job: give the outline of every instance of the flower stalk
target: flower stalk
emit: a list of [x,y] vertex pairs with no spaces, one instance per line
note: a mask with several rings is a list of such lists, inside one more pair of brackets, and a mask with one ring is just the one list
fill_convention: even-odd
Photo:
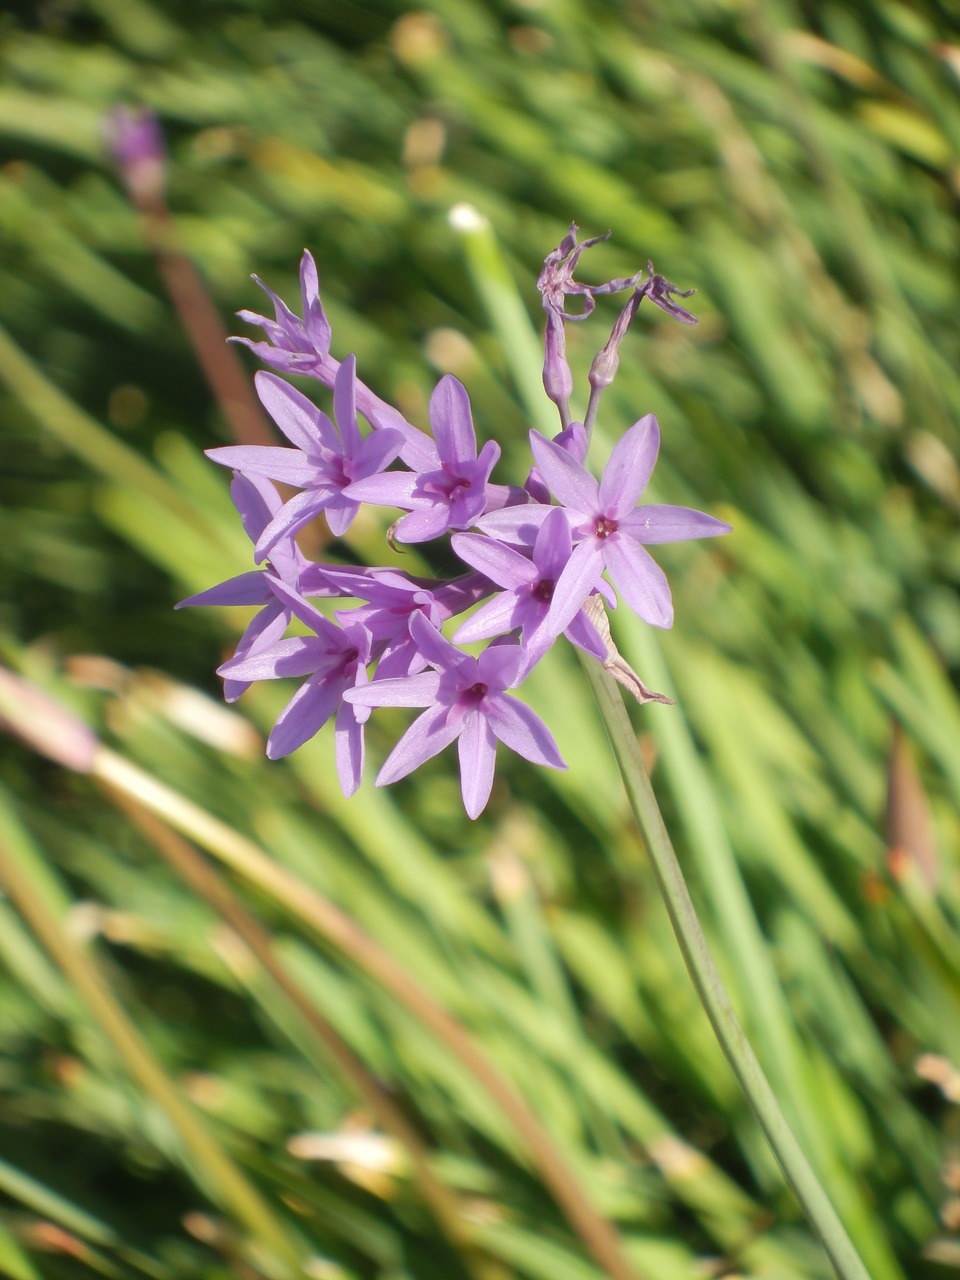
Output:
[[582,656],[581,660],[609,738],[636,823],[643,839],[687,969],[723,1051],[763,1131],[785,1177],[813,1229],[817,1232],[840,1280],[870,1280],[869,1274],[848,1236],[832,1204],[789,1125],[739,1021],[715,965],[666,827],[617,684],[601,665]]

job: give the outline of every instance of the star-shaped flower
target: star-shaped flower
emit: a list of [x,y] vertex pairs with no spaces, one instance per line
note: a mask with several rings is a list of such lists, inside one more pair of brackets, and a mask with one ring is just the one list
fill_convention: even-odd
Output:
[[449,581],[413,578],[401,570],[385,567],[359,570],[336,566],[324,566],[323,573],[338,593],[355,597],[368,603],[335,611],[335,617],[342,626],[359,621],[370,631],[377,660],[377,679],[405,676],[421,670],[428,664],[409,632],[409,619],[416,611],[423,614],[438,631],[446,620],[462,612],[489,593],[489,584],[483,575],[474,573]]
[[478,453],[468,396],[462,384],[453,375],[446,375],[438,383],[430,399],[430,418],[435,442],[429,453],[412,471],[383,473],[352,483],[344,495],[350,499],[406,509],[410,513],[398,521],[394,533],[397,541],[411,543],[432,540],[450,529],[468,528],[485,509],[487,482],[500,453],[499,444],[489,440]]
[[259,372],[255,380],[260,399],[282,432],[295,447],[227,446],[206,451],[213,460],[248,474],[261,474],[303,490],[286,502],[262,532],[254,550],[258,559],[264,558],[281,538],[294,534],[323,511],[332,534],[339,536],[346,532],[359,508],[359,502],[344,493],[354,481],[376,474],[397,457],[403,446],[403,436],[389,428],[361,436],[357,422],[355,360],[351,355],[339,368],[334,387],[335,423],[294,388],[274,374]]
[[[671,592],[665,576],[644,546],[728,533],[731,526],[702,512],[683,507],[657,504],[637,505],[652,472],[659,449],[659,428],[654,415],[647,415],[632,426],[616,444],[599,483],[569,452],[531,430],[531,447],[541,476],[567,513],[575,543],[570,559],[557,580],[545,626],[556,634],[568,627],[592,591],[596,590],[606,569],[622,600],[647,623],[668,629],[673,623]],[[479,528],[493,536],[529,544],[533,531],[541,526],[552,508],[534,504],[489,513],[477,522]]]
[[[461,559],[484,574],[502,590],[460,625],[453,637],[455,644],[466,643],[520,629],[523,655],[520,678],[524,678],[551,646],[559,633],[547,626],[547,619],[557,583],[572,555],[572,542],[569,522],[563,508],[551,507],[538,532],[530,557],[488,536],[463,532],[454,536],[450,544]],[[567,639],[603,661],[606,657],[606,646],[586,614],[581,609],[565,629]]]
[[462,797],[468,817],[476,818],[486,805],[492,788],[497,739],[533,763],[561,769],[566,768],[550,732],[533,711],[505,692],[516,680],[523,657],[519,645],[491,645],[477,659],[460,651],[433,628],[425,616],[418,612],[410,618],[410,634],[434,670],[398,679],[376,680],[364,687],[346,690],[343,698],[359,708],[382,706],[426,707],[389,754],[375,781],[379,787],[399,780],[458,739]]
[[[237,646],[234,658],[248,657],[269,648],[284,635],[291,616],[290,610],[271,587],[272,578],[278,579],[298,594],[305,596],[335,596],[341,593],[320,570],[318,566],[306,559],[292,537],[280,537],[271,549],[271,557],[264,567],[243,573],[178,602],[175,608],[216,605],[223,606],[262,605],[248,624]],[[235,473],[231,486],[231,495],[247,535],[254,544],[282,506],[282,500],[271,482],[263,476]],[[248,681],[226,679],[223,696],[227,702],[233,702],[250,686]]]
[[268,574],[270,586],[287,608],[316,634],[281,639],[263,651],[231,658],[218,669],[218,675],[246,682],[287,677],[307,677],[281,713],[267,741],[266,755],[272,760],[286,756],[316,734],[331,716],[335,716],[335,743],[338,777],[345,796],[353,795],[360,783],[363,763],[363,723],[370,717],[368,708],[343,702],[344,691],[367,682],[366,667],[371,655],[371,633],[361,623],[339,628],[282,582]]

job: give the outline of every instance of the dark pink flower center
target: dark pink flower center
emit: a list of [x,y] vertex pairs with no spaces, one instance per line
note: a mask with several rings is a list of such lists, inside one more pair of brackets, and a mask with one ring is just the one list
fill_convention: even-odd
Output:
[[613,533],[617,531],[618,527],[617,521],[604,516],[597,519],[594,531],[595,536],[600,539],[606,539]]
[[536,583],[532,589],[531,594],[534,599],[543,603],[549,603],[553,597],[555,586],[555,581],[551,579],[542,579]]
[[422,479],[422,493],[439,496],[452,503],[464,492],[470,489],[470,480],[447,470],[445,464],[443,470],[430,473]]

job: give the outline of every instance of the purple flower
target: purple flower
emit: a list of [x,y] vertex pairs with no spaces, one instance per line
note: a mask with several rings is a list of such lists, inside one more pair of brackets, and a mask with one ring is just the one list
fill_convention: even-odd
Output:
[[[235,658],[250,656],[269,648],[284,635],[291,616],[290,610],[271,587],[271,579],[276,578],[300,595],[333,596],[340,593],[301,552],[292,537],[278,539],[272,549],[270,559],[265,567],[243,573],[177,603],[174,608],[214,605],[224,606],[257,605],[263,606],[250,622],[236,648]],[[248,537],[255,543],[282,506],[281,498],[269,480],[259,475],[244,476],[236,472],[231,485],[231,495]],[[248,686],[249,682],[227,679],[224,688],[225,701],[234,702]]]
[[274,304],[275,316],[273,320],[246,309],[236,313],[243,321],[262,327],[269,342],[258,343],[241,336],[233,340],[249,347],[263,360],[287,372],[310,372],[317,361],[328,357],[331,340],[331,328],[319,297],[319,285],[316,264],[310,252],[305,250],[300,263],[300,281],[303,318],[296,316],[278,296],[257,276],[252,277]]
[[[730,525],[693,509],[666,505],[636,506],[652,472],[659,449],[659,427],[653,415],[647,415],[632,426],[617,443],[599,482],[564,449],[531,430],[531,445],[537,465],[549,489],[566,510],[576,544],[556,584],[545,627],[556,634],[568,627],[590,593],[598,588],[603,570],[607,570],[623,601],[647,623],[666,628],[673,624],[671,593],[665,576],[643,545],[654,544],[729,533]],[[477,523],[484,532],[524,543],[544,521],[551,508],[531,505],[490,513]]]
[[355,362],[352,355],[340,365],[334,389],[335,423],[294,388],[275,375],[261,372],[255,376],[260,399],[294,448],[248,445],[219,447],[206,452],[213,460],[248,474],[260,474],[299,488],[303,491],[287,501],[261,533],[254,551],[259,560],[268,554],[279,539],[294,534],[323,511],[334,536],[345,533],[359,509],[359,502],[344,493],[351,483],[381,470],[398,456],[404,440],[398,432],[387,429],[362,437],[358,427],[355,394]]
[[119,105],[107,115],[103,122],[103,136],[112,155],[118,165],[125,184],[135,201],[155,202],[162,199],[165,185],[166,153],[162,132],[156,115],[147,108],[135,109]]
[[450,529],[468,528],[485,509],[487,480],[500,454],[499,444],[488,440],[478,455],[468,396],[462,384],[453,375],[445,375],[436,386],[430,400],[430,418],[435,440],[428,457],[411,472],[393,472],[374,475],[350,485],[346,492],[347,498],[406,509],[410,513],[398,521],[394,531],[397,541],[411,543],[432,540]]
[[[312,255],[305,250],[301,260],[300,276],[303,317],[297,317],[278,296],[257,277],[253,277],[274,303],[275,316],[273,320],[245,309],[238,313],[240,318],[263,328],[268,340],[260,343],[241,336],[231,339],[247,346],[263,361],[282,372],[312,375],[329,388],[335,387],[341,363],[330,355],[331,329],[319,297],[317,269]],[[379,397],[360,380],[356,380],[354,392],[358,409],[375,430],[395,430],[404,438],[400,456],[412,467],[419,467],[429,456],[431,445],[428,437],[405,419],[401,413]]]
[[336,611],[334,616],[341,625],[359,621],[369,630],[375,647],[383,646],[378,658],[377,679],[405,676],[421,670],[428,664],[410,634],[409,621],[413,614],[419,612],[438,630],[446,620],[462,612],[489,593],[491,585],[482,574],[470,574],[449,582],[413,578],[402,571],[390,568],[375,568],[361,571],[338,567],[325,567],[324,574],[339,592],[364,600],[366,604]]
[[353,795],[360,783],[363,763],[363,724],[369,716],[369,709],[343,702],[344,691],[367,683],[366,667],[371,655],[371,633],[360,623],[340,628],[279,580],[268,574],[270,586],[287,608],[316,634],[281,639],[265,650],[232,658],[218,668],[218,674],[243,682],[290,677],[307,677],[281,713],[267,741],[266,755],[271,759],[285,757],[317,733],[330,717],[335,715],[335,745],[338,777],[345,796]]
[[415,643],[435,670],[397,679],[377,680],[361,688],[345,691],[344,698],[358,707],[399,706],[427,708],[407,730],[388,757],[375,780],[378,786],[387,785],[404,777],[458,738],[461,791],[467,815],[473,819],[481,813],[491,793],[497,739],[531,762],[555,768],[566,767],[546,726],[529,708],[504,692],[515,682],[523,658],[519,645],[490,645],[478,659],[463,653],[443,638],[419,612],[410,618],[410,631]]
[[[458,556],[503,589],[459,626],[453,637],[455,643],[467,643],[520,629],[523,658],[520,679],[527,674],[552,645],[558,633],[547,626],[547,618],[557,583],[572,554],[571,529],[563,508],[551,507],[540,528],[530,558],[487,536],[470,533],[456,534],[451,543]],[[573,643],[603,661],[607,655],[606,646],[593,624],[581,609],[565,629],[566,636]]]

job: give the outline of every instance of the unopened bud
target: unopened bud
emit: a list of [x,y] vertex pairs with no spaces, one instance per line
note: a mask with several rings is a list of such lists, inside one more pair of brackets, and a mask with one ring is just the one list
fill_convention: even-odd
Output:
[[118,166],[129,192],[135,203],[150,203],[161,199],[164,193],[166,169],[166,153],[160,125],[154,113],[145,107],[138,110],[119,105],[105,118],[103,128],[105,142]]

